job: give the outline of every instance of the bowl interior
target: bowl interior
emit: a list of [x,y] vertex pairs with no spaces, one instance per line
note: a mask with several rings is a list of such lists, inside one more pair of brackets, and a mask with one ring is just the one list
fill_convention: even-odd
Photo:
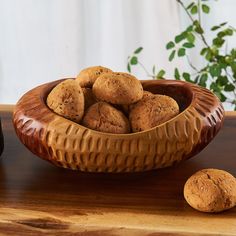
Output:
[[167,95],[168,96],[172,97],[178,104],[181,112],[184,110],[191,104],[192,100],[192,92],[186,84],[182,82],[166,80],[160,80],[162,81],[158,81],[158,83],[154,83],[155,81],[147,83],[146,81],[142,81],[142,82],[144,89],[155,94]]
[[[141,82],[143,86],[144,90],[146,90],[155,94],[167,95],[168,96],[172,97],[178,104],[181,112],[184,110],[191,104],[192,100],[192,92],[186,82],[170,80],[143,80]],[[46,105],[46,100],[48,95],[50,92],[56,85],[64,80],[69,79],[73,79],[71,78],[65,78],[67,79],[58,80],[48,84],[48,85],[41,95],[41,98],[44,102]]]

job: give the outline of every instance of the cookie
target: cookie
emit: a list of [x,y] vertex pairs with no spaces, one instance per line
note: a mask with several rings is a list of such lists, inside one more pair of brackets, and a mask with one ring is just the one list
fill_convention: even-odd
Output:
[[[120,105],[122,106],[122,110],[126,113],[124,114],[129,114],[129,113],[135,105],[136,103],[128,105]],[[154,94],[148,91],[143,91],[143,96],[141,100],[140,101],[144,99],[153,95],[154,95]]]
[[129,121],[123,113],[115,108],[109,104],[105,102],[98,102],[91,106],[86,112],[83,119],[82,124],[87,127],[91,129],[107,133],[122,134],[129,133],[130,131]]
[[184,189],[184,196],[189,205],[195,209],[204,212],[218,212],[226,210],[231,208],[236,205],[236,179],[229,173],[225,171],[216,169],[204,169],[197,172],[189,178],[185,184]]
[[75,80],[71,79],[69,79],[60,83],[55,87],[52,90],[49,94],[47,98],[47,103],[48,107],[54,111],[56,113],[66,118],[79,123],[83,116],[84,112],[84,95],[82,89],[79,84]]
[[92,66],[94,67],[89,67],[85,69],[82,70],[78,75],[76,79],[79,83],[81,87],[89,87],[91,88],[98,77],[104,73],[111,72],[113,71],[105,67],[99,66]]
[[175,116],[179,113],[179,109],[178,105],[176,101],[170,97],[163,95],[155,95],[144,98],[133,106],[131,111],[129,115],[129,118],[133,132],[137,132],[147,130],[159,125],[167,121]]
[[154,94],[148,91],[143,91],[143,95],[142,99],[145,99],[153,95],[154,95]]
[[136,102],[142,99],[143,95],[143,88],[141,82],[138,80],[133,76],[127,73],[123,73],[119,72],[115,73],[116,72],[112,73],[105,73],[98,77],[93,86],[93,92],[97,98],[103,101],[108,102],[113,104],[128,105]]
[[97,102],[97,100],[93,93],[91,88],[82,88],[83,94],[84,94],[85,104],[85,110],[95,103]]

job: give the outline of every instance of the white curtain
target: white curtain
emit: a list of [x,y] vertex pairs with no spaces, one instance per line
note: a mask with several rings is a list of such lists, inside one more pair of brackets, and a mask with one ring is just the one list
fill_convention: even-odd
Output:
[[[82,68],[93,65],[103,65],[117,71],[126,71],[127,56],[131,54],[136,47],[143,46],[144,50],[140,55],[140,59],[150,72],[152,65],[156,64],[158,68],[166,68],[168,78],[173,78],[173,71],[176,66],[183,70],[189,66],[182,60],[176,60],[172,63],[168,62],[168,53],[164,46],[188,24],[188,20],[178,6],[176,0],[37,0],[0,0],[0,103],[16,103],[20,96],[28,90],[42,83],[66,77],[75,77]],[[235,0],[220,0],[218,1],[208,1],[212,9],[210,15],[203,19],[203,24],[207,27],[227,20],[236,27]],[[202,62],[196,51],[190,55],[195,66],[201,66]],[[134,68],[133,73],[140,79],[148,79],[145,73],[139,68]],[[236,46],[235,38],[229,42],[229,47]],[[209,40],[211,36],[209,32],[207,36]],[[186,4],[191,0],[184,0]]]
[[[150,71],[153,63],[172,72],[173,66],[167,62],[168,55],[165,49],[166,42],[179,32],[180,27],[177,4],[175,0],[39,0],[0,0],[0,103],[15,103],[23,93],[37,85],[64,77],[74,77],[82,68],[93,65],[102,65],[107,66],[117,71],[126,71],[126,64],[127,56],[139,46],[143,46],[144,50],[140,58]],[[147,79],[146,75],[139,69],[134,69],[134,73],[141,79]]]

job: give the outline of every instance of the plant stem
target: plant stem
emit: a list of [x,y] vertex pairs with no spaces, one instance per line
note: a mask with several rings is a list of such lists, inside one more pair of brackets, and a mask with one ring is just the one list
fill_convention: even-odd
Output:
[[155,75],[151,75],[143,64],[139,61],[138,60],[138,64],[142,67],[145,72],[148,78],[149,77],[153,77],[151,78],[155,79]]
[[[188,10],[185,6],[181,0],[176,0],[182,7],[185,11],[192,22],[194,24],[195,21],[191,14],[190,14]],[[202,40],[206,47],[210,49],[210,47],[205,38],[204,34],[202,33],[198,33],[200,36]],[[202,29],[200,22],[199,23],[199,24]]]
[[188,55],[186,55],[188,63],[192,69],[196,71],[198,74],[200,72],[191,62]]
[[201,9],[200,11],[201,7],[201,2],[202,1],[198,0],[198,19],[200,26],[201,24]]

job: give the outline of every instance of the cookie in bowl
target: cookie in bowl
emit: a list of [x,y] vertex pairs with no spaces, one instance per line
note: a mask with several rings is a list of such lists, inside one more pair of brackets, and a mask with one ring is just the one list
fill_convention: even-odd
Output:
[[142,99],[143,95],[143,88],[141,82],[135,77],[127,73],[119,72],[115,72],[111,73],[105,73],[98,77],[93,86],[93,92],[95,95],[99,100],[114,104],[124,105],[128,105],[136,102]]
[[79,84],[79,83],[72,79],[68,79],[64,81],[55,86],[51,91],[47,97],[47,100],[46,100],[48,107],[56,113],[68,119],[76,122],[80,122],[84,114],[84,95],[82,89]]
[[106,133],[121,134],[129,133],[130,131],[129,121],[123,113],[115,108],[109,104],[105,102],[99,102],[94,104],[86,111],[82,123],[84,126],[94,130]]
[[85,69],[82,70],[78,75],[76,79],[79,83],[81,87],[89,87],[91,88],[98,77],[102,75],[103,73],[112,72],[110,69],[102,66],[92,66],[94,67],[89,67]]
[[129,119],[131,124],[131,127],[133,132],[137,132],[147,130],[159,125],[169,120],[179,114],[179,107],[176,101],[170,97],[169,96],[161,95],[152,95],[154,96],[149,96],[144,99],[143,99],[134,105],[133,106],[131,111],[129,115]]
[[85,110],[87,109],[91,106],[97,102],[97,100],[93,93],[91,88],[82,88],[82,89],[84,96]]
[[[129,113],[135,105],[137,103],[132,103],[134,104],[126,105],[121,105],[121,109],[123,110],[125,114],[129,114]],[[143,96],[141,100],[140,101],[147,98],[148,97],[153,96],[151,95],[155,95],[154,94],[148,91],[143,90],[145,91],[143,91]]]

